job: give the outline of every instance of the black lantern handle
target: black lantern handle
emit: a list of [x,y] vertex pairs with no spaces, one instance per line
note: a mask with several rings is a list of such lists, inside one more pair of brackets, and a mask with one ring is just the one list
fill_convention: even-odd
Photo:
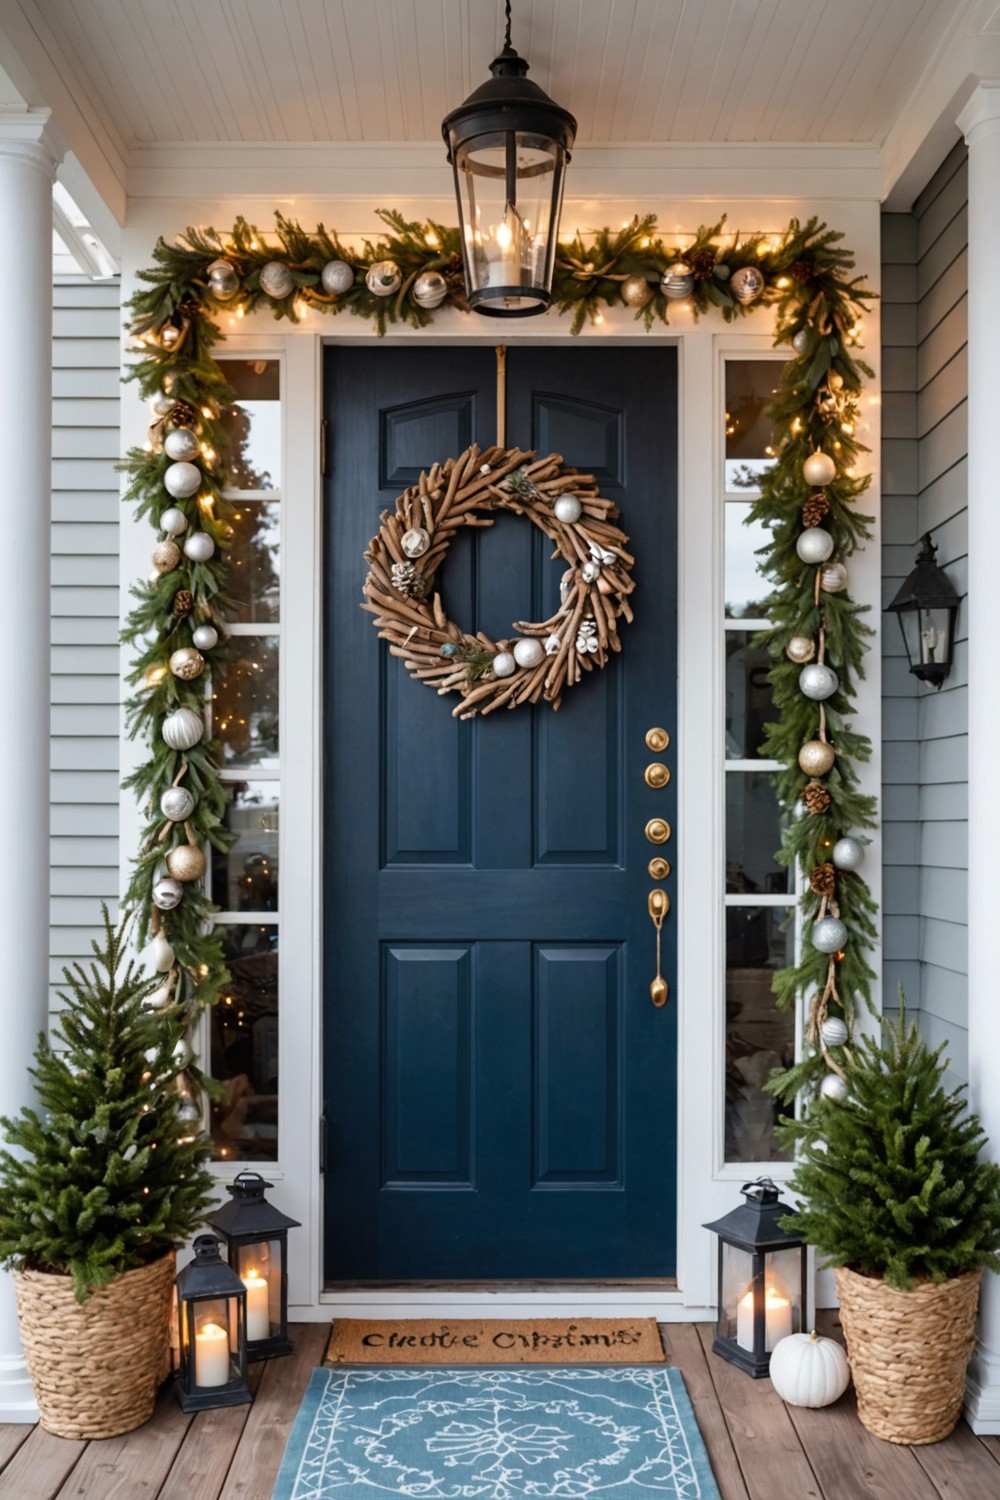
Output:
[[741,1189],[743,1195],[762,1203],[778,1202],[779,1190],[770,1177],[762,1176],[754,1181],[745,1183]]

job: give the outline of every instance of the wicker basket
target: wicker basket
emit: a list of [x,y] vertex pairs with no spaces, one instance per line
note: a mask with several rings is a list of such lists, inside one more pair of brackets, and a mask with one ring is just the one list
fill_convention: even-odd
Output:
[[901,1444],[930,1444],[949,1436],[961,1413],[965,1392],[965,1374],[974,1343],[974,1329],[982,1271],[974,1271],[940,1284],[926,1283],[904,1292],[891,1288],[880,1279],[861,1276],[843,1266],[835,1272],[841,1319],[858,1400],[858,1412],[863,1425],[878,1438]]
[[172,1251],[151,1264],[120,1275],[81,1304],[76,1301],[70,1276],[25,1270],[14,1275],[21,1337],[43,1428],[60,1437],[83,1439],[111,1437],[137,1428],[151,1417],[167,1350],[175,1258]]

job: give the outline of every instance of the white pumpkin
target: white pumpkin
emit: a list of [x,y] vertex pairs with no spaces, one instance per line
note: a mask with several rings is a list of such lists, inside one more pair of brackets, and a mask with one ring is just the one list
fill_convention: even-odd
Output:
[[794,1334],[779,1340],[771,1354],[769,1374],[775,1391],[786,1403],[802,1407],[817,1408],[832,1404],[845,1392],[850,1380],[848,1361],[843,1348],[834,1340],[820,1336],[814,1331],[809,1334]]

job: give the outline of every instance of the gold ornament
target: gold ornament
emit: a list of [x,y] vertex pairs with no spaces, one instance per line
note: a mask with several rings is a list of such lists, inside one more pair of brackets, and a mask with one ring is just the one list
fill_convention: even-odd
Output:
[[197,678],[203,670],[205,664],[204,659],[200,652],[193,647],[183,647],[174,651],[169,658],[170,671],[179,679],[187,681]]
[[171,878],[186,883],[201,879],[206,871],[206,860],[203,851],[196,843],[177,844],[167,855],[166,862]]
[[788,642],[785,649],[785,653],[789,660],[797,664],[806,664],[813,660],[816,654],[816,643],[811,638],[801,635],[794,635]]
[[621,295],[623,303],[629,307],[640,309],[646,306],[653,296],[653,289],[643,275],[634,274],[625,277],[621,285]]
[[798,762],[802,771],[811,778],[825,775],[833,766],[835,759],[835,752],[832,746],[824,740],[813,739],[806,742],[801,748],[798,755]]
[[177,545],[171,540],[165,540],[156,544],[151,555],[152,566],[157,573],[161,575],[168,573],[177,567],[181,558],[181,552]]

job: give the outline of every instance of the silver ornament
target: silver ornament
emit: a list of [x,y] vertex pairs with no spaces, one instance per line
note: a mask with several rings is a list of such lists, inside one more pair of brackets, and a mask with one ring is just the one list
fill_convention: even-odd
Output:
[[194,531],[187,539],[184,544],[184,553],[191,560],[200,563],[204,563],[211,559],[215,552],[216,548],[214,540],[206,531]]
[[786,655],[790,661],[799,664],[804,664],[812,661],[816,654],[816,644],[814,640],[808,637],[800,635],[795,635],[789,639],[785,649]]
[[335,296],[341,295],[353,287],[355,278],[353,268],[347,263],[341,260],[333,260],[325,264],[321,273],[321,282],[324,290],[328,295]]
[[494,675],[498,678],[504,678],[510,676],[516,671],[517,665],[514,655],[508,652],[500,652],[494,657],[492,665]]
[[148,951],[150,961],[157,972],[166,973],[173,967],[175,956],[174,951],[164,933],[160,930],[151,940]]
[[202,624],[194,629],[192,636],[193,645],[200,651],[212,650],[218,642],[218,633],[214,626],[207,624]]
[[804,328],[797,331],[793,336],[791,342],[794,352],[801,357],[807,352],[809,345],[809,331]]
[[187,1125],[199,1124],[202,1120],[202,1111],[200,1106],[191,1099],[183,1100],[177,1110],[177,1119],[179,1123]]
[[821,527],[810,527],[803,531],[797,539],[796,548],[799,558],[807,564],[818,565],[827,561],[833,553],[834,541],[830,533]]
[[695,278],[691,269],[684,261],[676,261],[666,268],[660,279],[660,287],[667,300],[680,301],[690,296],[694,288]]
[[798,763],[803,772],[810,777],[824,776],[833,766],[835,759],[835,751],[828,742],[816,738],[803,743],[798,755]]
[[199,490],[202,480],[201,470],[192,462],[175,462],[168,466],[164,475],[164,487],[171,496],[176,499],[190,498]]
[[421,273],[413,284],[412,293],[414,301],[422,308],[432,310],[438,307],[445,299],[448,289],[446,280],[440,272],[432,270]]
[[820,1092],[821,1096],[833,1102],[840,1103],[846,1099],[848,1094],[848,1087],[846,1083],[838,1074],[831,1073],[824,1076],[820,1086]]
[[239,276],[234,266],[224,259],[217,259],[208,267],[207,278],[210,291],[217,301],[229,301],[238,293],[240,284]]
[[554,513],[557,519],[564,524],[573,524],[579,520],[582,513],[582,504],[578,497],[572,494],[559,495],[554,504]]
[[810,934],[813,947],[819,952],[833,955],[842,949],[847,939],[847,927],[838,917],[826,916],[813,923]]
[[836,672],[826,664],[811,663],[803,667],[799,675],[798,684],[803,695],[814,701],[824,701],[838,691],[839,680]]
[[856,838],[849,836],[844,836],[835,843],[832,852],[832,862],[839,869],[845,871],[856,871],[861,864],[864,858],[864,845]]
[[821,576],[821,588],[828,593],[836,593],[844,591],[848,587],[849,575],[846,567],[841,562],[832,562],[823,568]]
[[166,540],[158,543],[154,546],[151,556],[152,566],[156,574],[162,575],[170,572],[179,564],[181,556],[180,550],[176,543],[171,540]]
[[153,888],[152,897],[154,905],[160,910],[172,910],[178,905],[183,895],[183,887],[179,881],[169,877],[165,877],[156,882]]
[[430,537],[426,529],[417,527],[406,531],[401,540],[402,549],[408,558],[415,559],[423,555],[428,549],[430,545]]
[[374,296],[383,297],[391,295],[399,289],[401,282],[401,274],[399,268],[394,261],[386,260],[374,263],[366,273],[366,284],[369,291]]
[[621,284],[621,295],[623,303],[627,306],[638,309],[645,307],[653,297],[653,289],[645,277],[637,273],[626,277]]
[[765,283],[763,275],[758,268],[751,266],[744,266],[733,273],[730,282],[731,291],[736,301],[745,305],[754,301],[760,296],[764,289]]
[[517,640],[513,648],[513,656],[519,666],[525,668],[532,668],[538,666],[544,659],[545,654],[543,644],[538,640],[533,638]]
[[808,484],[817,488],[832,483],[836,476],[836,465],[832,457],[821,450],[816,450],[803,461],[803,477]]
[[162,816],[171,821],[180,822],[190,817],[195,808],[195,798],[189,790],[180,786],[167,788],[161,795],[159,806]]
[[295,283],[292,273],[288,266],[279,261],[273,261],[264,265],[260,272],[259,281],[260,288],[266,295],[275,300],[280,300],[290,295],[294,289]]
[[196,679],[204,669],[205,662],[199,651],[193,647],[180,647],[169,656],[169,668],[172,674],[182,680],[189,681]]
[[187,520],[183,512],[178,507],[169,507],[161,513],[159,520],[159,527],[167,536],[172,537],[179,535],[187,529]]
[[150,398],[149,404],[154,416],[161,419],[169,415],[175,403],[175,399],[162,390],[158,390]]
[[189,461],[195,458],[198,453],[199,445],[196,434],[189,428],[178,428],[168,433],[164,441],[164,451],[171,460],[179,462]]
[[841,1046],[847,1042],[849,1034],[848,1029],[843,1020],[833,1017],[829,1017],[821,1025],[821,1037],[823,1042],[827,1047],[834,1046]]
[[161,732],[165,742],[174,750],[189,750],[203,738],[205,727],[202,716],[183,704],[164,719]]
[[720,281],[725,282],[729,280],[731,276],[731,268],[724,262],[717,262],[713,269],[713,276]]

